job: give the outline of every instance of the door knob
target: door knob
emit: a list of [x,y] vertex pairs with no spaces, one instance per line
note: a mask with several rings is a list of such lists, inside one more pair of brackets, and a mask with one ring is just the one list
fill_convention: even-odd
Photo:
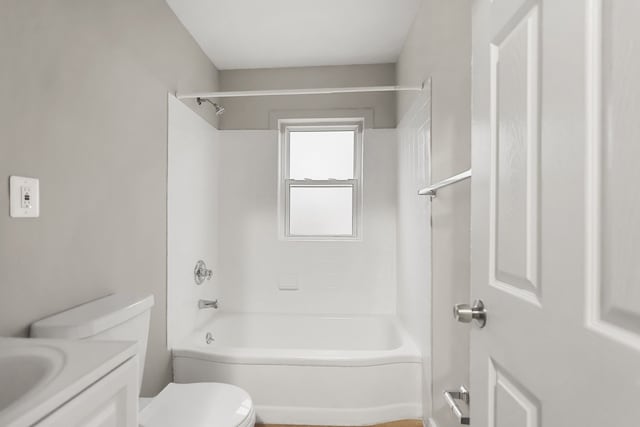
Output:
[[482,328],[486,325],[486,310],[484,304],[481,300],[476,300],[471,308],[468,304],[458,304],[454,305],[453,310],[453,314],[456,321],[463,323],[468,323],[475,321],[476,325]]

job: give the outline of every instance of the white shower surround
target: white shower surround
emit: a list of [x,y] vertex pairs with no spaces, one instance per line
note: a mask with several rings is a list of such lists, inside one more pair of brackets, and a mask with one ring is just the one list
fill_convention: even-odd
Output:
[[[171,95],[169,99],[168,288],[168,347],[173,350],[175,382],[219,381],[239,385],[252,395],[260,422],[317,425],[361,425],[422,416],[422,364],[418,348],[393,314],[396,308],[395,227],[396,155],[396,129],[365,129],[364,186],[364,242],[285,242],[277,239],[277,131],[217,131]],[[213,279],[197,287],[193,281],[193,263],[201,257],[214,271]],[[197,309],[199,298],[220,300],[221,312]],[[215,343],[207,346],[204,342],[206,331],[214,332]],[[298,285],[298,291],[280,290],[282,283]]]
[[[380,315],[356,316],[339,316],[239,313],[219,313],[173,350],[174,381],[180,383],[207,381],[233,383],[248,391],[252,397],[259,421],[265,423],[324,425],[363,425],[402,419],[422,418],[421,393],[421,358],[418,348],[394,316]],[[205,337],[209,331],[214,340],[207,345]]]
[[[179,342],[210,314],[198,309],[198,299],[216,299],[219,291],[218,282],[219,265],[218,248],[219,229],[218,225],[219,131],[170,93],[168,99],[168,184],[167,207],[167,344],[168,348]],[[213,279],[200,286],[195,285],[193,273],[197,260],[203,260],[214,273]]]
[[[395,129],[370,129],[365,127],[363,139],[363,199],[361,241],[287,241],[278,238],[278,222],[283,220],[278,214],[278,131],[220,131],[220,171],[219,206],[219,269],[217,277],[222,310],[237,312],[301,313],[312,314],[394,314],[396,309],[396,169],[397,135]],[[283,289],[297,287],[297,291]]]

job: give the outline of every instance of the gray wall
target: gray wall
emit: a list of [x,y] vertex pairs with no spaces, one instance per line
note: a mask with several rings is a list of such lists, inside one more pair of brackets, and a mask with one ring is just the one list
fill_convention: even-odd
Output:
[[[432,180],[435,182],[470,168],[470,85],[471,35],[470,2],[466,0],[424,0],[414,23],[397,64],[398,84],[414,85],[432,76]],[[468,385],[469,353],[469,326],[455,323],[450,315],[453,303],[467,302],[469,298],[470,186],[468,181],[440,191],[432,203],[432,355],[434,412],[433,416],[441,427],[457,425],[441,397],[444,389],[456,390],[462,382]],[[398,117],[402,118],[414,101],[415,95],[401,92],[398,96]]]
[[[365,126],[377,128],[394,128],[396,124],[396,103],[395,92],[381,93],[341,94],[302,96],[277,96],[265,97],[227,98],[218,100],[227,109],[221,119],[221,129],[252,129],[256,130],[273,129],[278,118],[321,117],[365,117]],[[220,70],[220,90],[292,89],[361,86],[394,85],[396,80],[394,64],[376,64],[372,65],[360,65],[240,70]]]
[[[162,0],[103,0],[81,1],[57,0],[2,0],[0,18],[0,176],[4,183],[0,188],[0,336],[25,336],[32,321],[80,303],[116,291],[134,290],[155,295],[143,395],[155,394],[170,378],[170,357],[165,345],[166,327],[166,248],[167,92],[217,89],[217,71]],[[14,174],[41,178],[41,217],[37,219],[9,219],[8,176]],[[211,110],[196,107],[201,114],[211,114]]]

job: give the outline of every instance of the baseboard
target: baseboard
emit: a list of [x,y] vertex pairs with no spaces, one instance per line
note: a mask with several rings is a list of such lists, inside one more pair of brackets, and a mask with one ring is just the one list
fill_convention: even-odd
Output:
[[422,419],[422,412],[419,404],[397,404],[380,407],[366,408],[334,408],[284,407],[261,405],[255,406],[258,423],[263,424],[315,425],[350,425],[354,426],[363,425],[372,425],[406,419]]
[[423,427],[438,427],[437,423],[436,422],[433,418],[429,417],[427,421],[426,422],[422,421],[424,422],[422,423],[426,425]]

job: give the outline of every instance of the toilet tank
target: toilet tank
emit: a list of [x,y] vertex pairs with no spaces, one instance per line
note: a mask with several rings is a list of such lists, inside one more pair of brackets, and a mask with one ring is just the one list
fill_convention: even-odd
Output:
[[97,299],[74,307],[35,322],[31,325],[30,332],[31,337],[38,338],[73,339],[83,339],[107,341],[135,341],[138,347],[137,351],[139,364],[139,388],[141,384],[144,369],[151,308],[154,304],[153,295],[143,296],[119,293]]

